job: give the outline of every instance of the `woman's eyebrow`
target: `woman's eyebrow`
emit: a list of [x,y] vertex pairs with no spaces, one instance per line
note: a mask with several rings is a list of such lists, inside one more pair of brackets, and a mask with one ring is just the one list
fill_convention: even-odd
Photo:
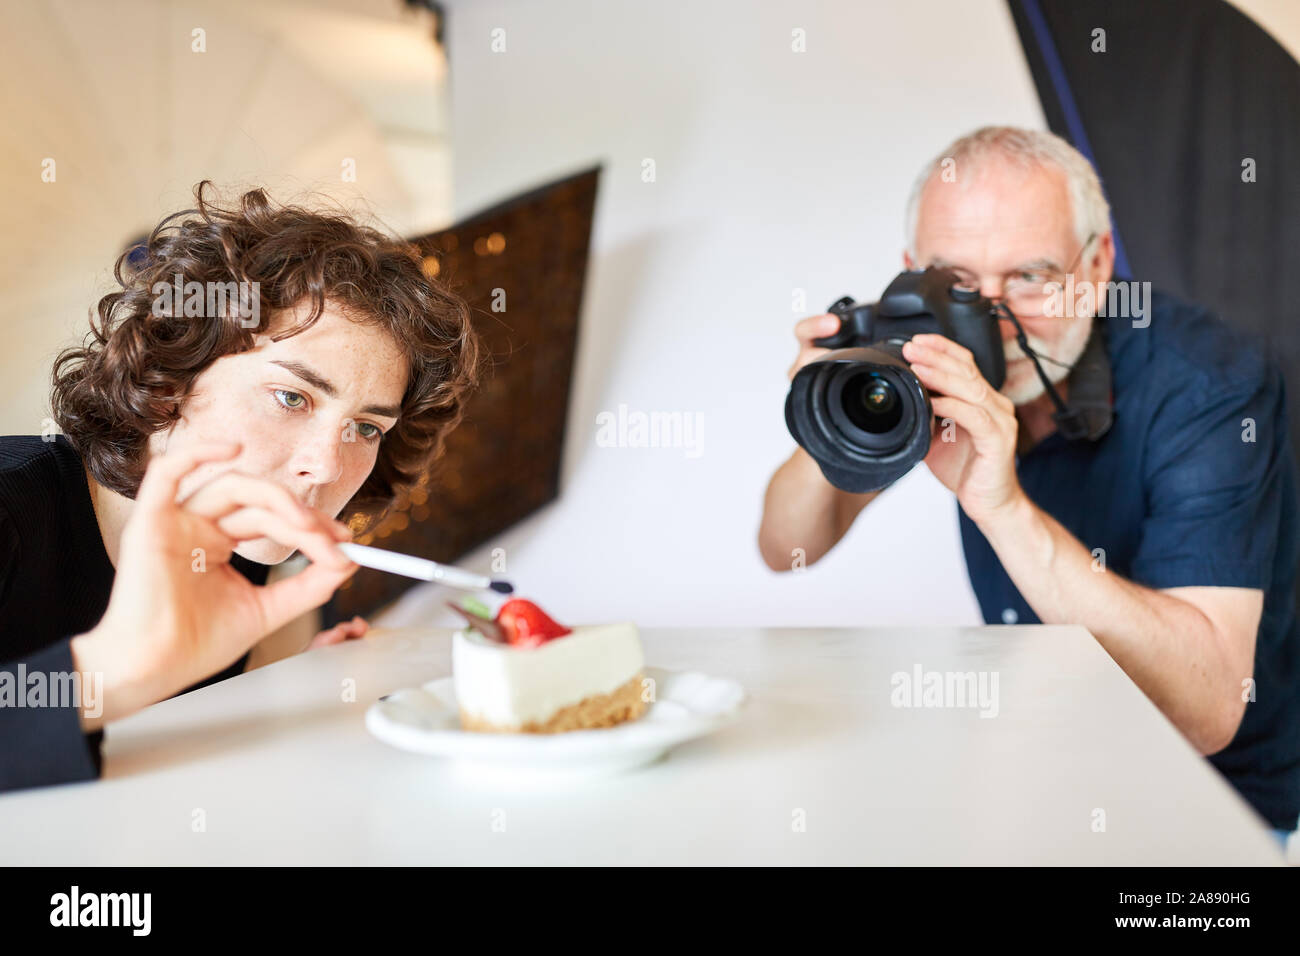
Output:
[[[316,388],[330,398],[336,398],[339,392],[331,383],[318,372],[303,363],[290,360],[269,360],[274,364],[286,369],[310,385]],[[361,412],[387,417],[396,418],[400,417],[400,408],[392,406],[384,406],[371,404],[364,407]]]

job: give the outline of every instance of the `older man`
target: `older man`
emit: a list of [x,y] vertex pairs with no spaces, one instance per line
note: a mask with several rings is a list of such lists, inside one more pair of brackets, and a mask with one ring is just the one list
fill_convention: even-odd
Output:
[[[1127,315],[1096,316],[1092,304],[1106,300],[1115,256],[1107,203],[1092,165],[1065,141],[1048,133],[999,127],[981,129],[953,143],[920,175],[909,204],[907,267],[947,266],[1016,313],[1048,377],[1068,404],[1072,390],[1111,396],[1089,415],[1088,435],[1071,440],[1057,430],[1052,400],[1006,318],[1001,320],[1008,375],[1000,392],[988,385],[966,349],[940,335],[916,335],[903,351],[956,441],[935,440],[924,462],[956,497],[967,569],[985,619],[991,623],[1066,623],[1083,625],[1194,746],[1221,771],[1285,841],[1300,816],[1300,639],[1294,597],[1300,542],[1296,472],[1288,436],[1283,380],[1258,343],[1246,340],[1205,310],[1162,295],[1130,297]],[[879,492],[855,495],[832,487],[806,452],[799,448],[771,479],[758,541],[765,560],[775,571],[788,569],[796,547],[812,563],[832,548]],[[796,324],[800,351],[789,375],[826,352],[812,342],[837,330],[837,318],[821,314]]]

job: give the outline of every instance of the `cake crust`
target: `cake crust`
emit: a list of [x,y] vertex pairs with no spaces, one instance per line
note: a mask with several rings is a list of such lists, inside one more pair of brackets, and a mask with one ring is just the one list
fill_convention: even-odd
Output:
[[639,718],[646,708],[641,692],[643,675],[639,672],[610,693],[590,696],[577,703],[559,709],[544,722],[531,721],[517,726],[495,724],[459,708],[462,728],[469,731],[497,733],[523,733],[544,734],[610,727]]

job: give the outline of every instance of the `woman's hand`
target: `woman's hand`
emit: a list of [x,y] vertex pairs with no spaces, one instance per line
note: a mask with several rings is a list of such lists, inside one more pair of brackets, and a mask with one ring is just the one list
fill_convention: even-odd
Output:
[[[104,674],[104,713],[97,721],[82,717],[87,731],[165,698],[232,664],[263,636],[323,602],[358,568],[336,546],[351,537],[346,527],[297,501],[286,489],[272,482],[233,472],[218,475],[178,503],[178,490],[183,478],[204,463],[228,460],[238,453],[239,445],[208,444],[154,458],[149,464],[122,535],[117,571],[107,610],[97,627],[71,641],[76,669]],[[300,573],[265,587],[255,586],[228,563],[238,543],[263,537],[298,549],[313,562]]]

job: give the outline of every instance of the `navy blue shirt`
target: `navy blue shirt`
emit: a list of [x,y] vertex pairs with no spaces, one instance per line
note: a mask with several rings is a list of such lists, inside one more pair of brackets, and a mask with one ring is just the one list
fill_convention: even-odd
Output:
[[[1260,589],[1265,593],[1253,671],[1255,694],[1229,747],[1207,758],[1274,828],[1295,829],[1300,815],[1300,635],[1296,613],[1296,585],[1300,546],[1300,512],[1283,377],[1259,341],[1233,329],[1205,309],[1156,293],[1145,329],[1124,318],[1095,318],[1093,335],[1103,335],[1112,378],[1111,425],[1099,438],[1070,441],[1056,431],[1016,460],[1017,474],[1026,494],[1090,550],[1103,549],[1106,570],[1153,589],[1187,586],[1218,586]],[[987,623],[1039,623],[1039,619],[1017,590],[985,537],[958,505],[959,521],[971,583]]]

